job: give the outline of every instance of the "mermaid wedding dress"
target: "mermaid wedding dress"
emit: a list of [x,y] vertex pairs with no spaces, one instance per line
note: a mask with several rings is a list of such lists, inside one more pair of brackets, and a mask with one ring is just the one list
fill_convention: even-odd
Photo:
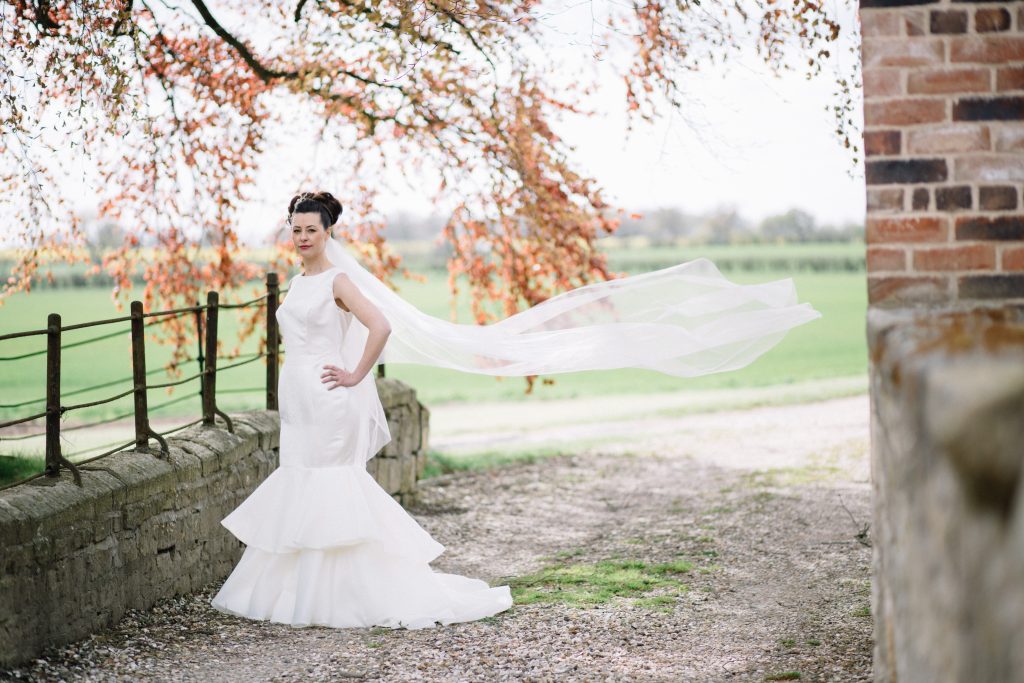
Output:
[[297,275],[289,281],[288,295],[276,314],[287,346],[278,389],[280,412],[280,466],[222,523],[248,547],[212,603],[216,608],[236,615],[297,625],[423,627],[480,619],[508,609],[512,603],[509,586],[489,587],[484,581],[434,570],[428,564],[445,550],[367,473],[366,464],[391,438],[371,374],[354,387],[329,390],[319,377],[326,363],[354,369],[364,352],[368,329],[357,319],[334,304],[332,283],[337,272],[345,273],[386,316],[393,330],[377,362],[421,364],[495,376],[522,376],[620,368],[642,368],[684,378],[743,368],[778,344],[789,330],[822,317],[809,303],[799,303],[792,278],[748,286],[730,282],[709,260],[700,258],[660,270],[576,287],[490,325],[458,324],[430,316],[411,305],[369,271],[335,239],[327,239],[326,254],[333,267],[313,276]]
[[276,313],[286,349],[279,381],[280,466],[221,523],[247,546],[241,559],[211,603],[216,609],[240,616],[300,626],[421,628],[480,619],[508,609],[512,604],[509,586],[490,587],[482,580],[441,572],[428,565],[445,550],[367,473],[366,464],[391,438],[372,372],[355,386],[330,389],[319,378],[326,363],[348,369],[356,367],[365,347],[366,328],[334,303],[332,283],[340,268],[335,267],[314,275],[296,275],[290,280],[287,295]]

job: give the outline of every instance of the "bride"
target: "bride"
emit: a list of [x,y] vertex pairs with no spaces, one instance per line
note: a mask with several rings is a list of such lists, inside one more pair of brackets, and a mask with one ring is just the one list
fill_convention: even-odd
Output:
[[725,279],[709,260],[699,259],[649,273],[578,287],[488,326],[456,324],[426,315],[404,300],[362,266],[329,233],[343,211],[339,202],[327,192],[294,196],[288,207],[292,239],[305,271],[289,280],[287,297],[276,312],[286,350],[278,387],[280,426],[279,467],[221,523],[248,547],[212,602],[217,609],[240,616],[302,626],[420,628],[476,620],[508,609],[513,604],[509,587],[432,569],[430,563],[445,550],[367,473],[366,464],[391,438],[371,370],[379,362],[415,363],[501,376],[548,374],[610,368],[645,368],[685,377],[742,368],[779,342],[789,329],[821,316],[807,304],[798,304],[791,279],[756,285],[738,285]]

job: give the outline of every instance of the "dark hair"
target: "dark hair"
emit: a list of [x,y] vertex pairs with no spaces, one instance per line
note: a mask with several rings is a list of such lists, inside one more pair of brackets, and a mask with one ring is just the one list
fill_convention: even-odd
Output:
[[294,213],[318,213],[321,218],[321,222],[325,230],[334,225],[342,214],[343,208],[339,201],[328,192],[317,192],[313,193],[304,193],[294,196],[289,204],[289,221]]

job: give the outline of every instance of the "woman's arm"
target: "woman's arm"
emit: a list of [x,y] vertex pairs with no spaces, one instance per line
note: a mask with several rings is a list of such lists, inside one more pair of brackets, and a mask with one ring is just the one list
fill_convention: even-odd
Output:
[[336,383],[328,389],[340,386],[352,387],[359,382],[369,373],[380,354],[391,332],[390,323],[377,307],[367,298],[362,293],[346,274],[340,273],[333,279],[333,292],[336,299],[340,300],[344,308],[350,311],[369,331],[364,353],[356,368],[349,370],[328,364],[324,366],[325,371],[321,376],[323,381]]

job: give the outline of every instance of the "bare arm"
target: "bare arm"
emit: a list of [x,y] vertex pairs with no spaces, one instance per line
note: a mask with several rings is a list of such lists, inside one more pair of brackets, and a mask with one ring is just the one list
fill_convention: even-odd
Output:
[[325,372],[321,375],[322,381],[336,383],[329,390],[341,386],[353,386],[359,382],[369,373],[380,354],[391,332],[390,324],[381,311],[369,300],[362,293],[346,274],[340,272],[333,280],[333,293],[335,298],[341,301],[343,307],[352,313],[367,328],[369,333],[363,355],[356,368],[341,368],[328,364],[324,366]]

